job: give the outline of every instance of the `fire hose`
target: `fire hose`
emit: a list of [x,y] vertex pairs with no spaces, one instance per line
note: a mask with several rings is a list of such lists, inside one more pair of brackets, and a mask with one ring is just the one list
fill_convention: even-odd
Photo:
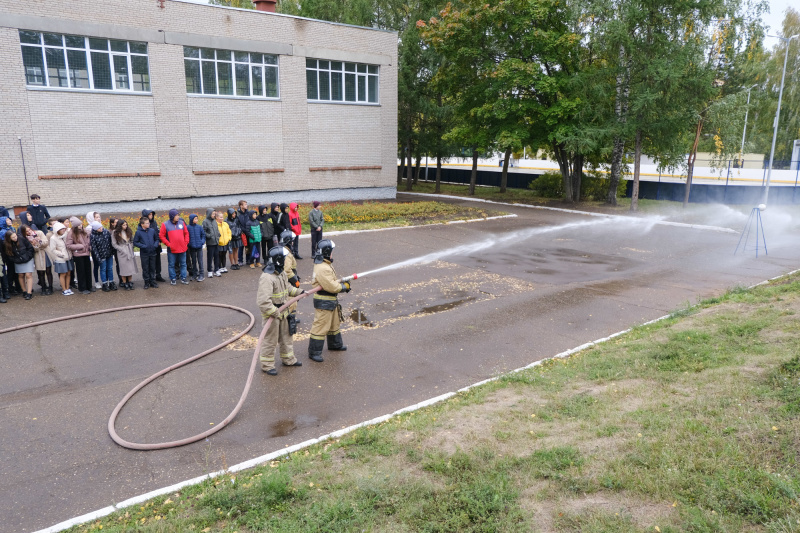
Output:
[[[134,305],[89,312],[63,317],[34,322],[0,330],[0,335],[12,332],[63,321],[116,312],[162,307],[214,307],[233,310],[248,316],[250,320],[246,328],[230,339],[191,357],[170,366],[145,379],[125,395],[112,412],[108,421],[108,431],[111,438],[120,446],[136,450],[152,450],[172,448],[185,445],[202,440],[226,427],[236,416],[241,409],[249,392],[259,360],[259,351],[264,338],[274,318],[268,318],[264,325],[256,343],[246,383],[237,404],[231,412],[223,421],[211,428],[197,435],[173,441],[156,443],[137,443],[128,441],[119,436],[115,427],[117,418],[121,410],[134,395],[159,377],[217,351],[240,339],[252,329],[255,323],[255,317],[251,312],[243,308],[227,304],[203,302],[164,302],[166,303]],[[277,311],[281,312],[294,303],[320,290],[322,287],[316,287],[287,301]],[[359,278],[358,273],[341,279],[340,283]]]

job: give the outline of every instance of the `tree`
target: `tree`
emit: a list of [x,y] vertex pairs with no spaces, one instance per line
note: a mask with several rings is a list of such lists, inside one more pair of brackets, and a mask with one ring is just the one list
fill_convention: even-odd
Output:
[[497,147],[505,152],[529,144],[550,145],[559,163],[565,185],[565,200],[574,201],[573,180],[582,173],[583,156],[581,142],[574,133],[574,119],[579,102],[575,98],[570,83],[575,67],[579,37],[569,30],[569,11],[564,3],[557,0],[508,0],[491,5],[477,0],[467,0],[457,8],[450,4],[437,16],[426,22],[420,21],[425,41],[437,50],[445,60],[437,76],[446,85],[448,98],[453,101],[457,124],[447,136],[472,148],[473,170],[470,190],[474,191],[476,153]]
[[215,5],[247,9],[255,9],[254,3],[250,0],[209,0],[209,4]]
[[[753,106],[755,118],[752,131],[748,134],[749,144],[755,151],[766,155],[770,154],[773,132],[773,122],[777,109],[777,102],[787,43],[779,39],[774,48],[763,56],[758,64],[760,77],[756,80],[761,82],[755,91]],[[800,43],[800,39],[796,38],[791,41],[787,61],[782,104],[774,158],[776,162],[790,161],[793,141],[800,138]],[[800,11],[790,7],[786,11],[780,34],[784,39],[800,33]]]

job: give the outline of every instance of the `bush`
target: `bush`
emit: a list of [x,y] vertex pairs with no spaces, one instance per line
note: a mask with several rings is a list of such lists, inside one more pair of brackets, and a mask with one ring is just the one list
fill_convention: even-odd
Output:
[[[547,198],[563,198],[563,179],[560,172],[546,172],[528,184],[528,188],[534,191],[536,195]],[[599,173],[584,173],[581,182],[581,200],[604,201],[607,197],[610,181],[603,175]],[[625,197],[627,184],[627,180],[621,179],[617,191],[617,198]]]
[[564,193],[563,190],[563,181],[561,173],[557,172],[546,172],[528,184],[528,188],[534,191],[537,196],[548,198],[562,198]]

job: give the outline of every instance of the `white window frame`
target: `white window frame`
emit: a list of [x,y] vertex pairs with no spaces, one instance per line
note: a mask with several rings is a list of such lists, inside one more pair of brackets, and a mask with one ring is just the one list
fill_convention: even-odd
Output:
[[[26,72],[26,85],[29,89],[113,93],[123,93],[141,95],[152,95],[152,83],[150,79],[150,63],[146,42],[132,41],[135,43],[144,44],[146,49],[145,53],[131,52],[131,41],[97,37],[106,41],[108,47],[105,51],[90,48],[89,41],[90,37],[22,29],[19,31],[29,31],[39,36],[39,44],[20,42],[20,47],[39,48],[42,57],[44,85],[28,85]],[[45,52],[47,48],[62,50],[69,87],[64,87],[50,85],[49,71]],[[94,86],[93,65],[91,52],[106,53],[108,57],[112,84],[112,89],[99,89]],[[89,88],[75,87],[69,74],[69,56],[68,51],[76,51],[83,52],[86,60]],[[134,90],[132,56],[147,58],[147,64],[148,90]],[[128,76],[128,89],[118,87],[114,62],[114,56],[125,57]],[[61,46],[44,44],[44,33],[61,36]],[[84,42],[84,48],[79,48],[67,46],[65,36],[82,38]],[[127,52],[111,51],[110,46],[110,40],[120,41],[126,44]]]
[[[309,102],[355,105],[380,105],[380,66],[370,64],[312,58],[306,58],[306,81],[308,85],[308,72],[315,72],[317,80],[317,98],[308,98],[308,86],[306,93]],[[320,92],[320,72],[328,72],[328,93],[331,97],[327,99],[319,98]],[[340,93],[343,99],[339,100],[332,99],[333,91],[332,73],[341,73]],[[346,87],[346,75],[355,75],[355,100],[347,100]],[[374,79],[376,88],[376,101],[369,101],[369,91],[370,79]],[[365,95],[363,99],[360,99],[359,82],[363,78]],[[339,64],[341,68],[334,68],[335,63]]]
[[[184,46],[184,62],[191,61],[197,63],[200,75],[200,92],[189,92],[187,86],[187,94],[192,97],[225,98],[269,100],[280,100],[280,56],[275,54],[258,53],[232,50],[213,49],[206,47],[194,47]],[[231,65],[232,94],[220,94],[219,72],[218,63],[225,63]],[[205,93],[204,80],[202,66],[203,62],[213,62],[215,71],[216,93]],[[237,74],[236,65],[247,65],[249,95],[239,95],[237,88]],[[276,95],[272,96],[266,95],[267,88],[266,75],[267,69],[274,69],[276,85]],[[254,94],[253,67],[261,68],[261,83],[262,89],[261,94]],[[263,57],[270,57],[274,59],[274,63],[267,63],[263,58],[261,63],[253,62],[253,55],[259,55]],[[214,50],[214,58],[208,58],[202,57],[202,50]],[[196,50],[198,57],[190,57],[186,55],[188,50]],[[247,54],[247,61],[237,60],[236,54]],[[231,53],[230,59],[220,58],[220,53]]]

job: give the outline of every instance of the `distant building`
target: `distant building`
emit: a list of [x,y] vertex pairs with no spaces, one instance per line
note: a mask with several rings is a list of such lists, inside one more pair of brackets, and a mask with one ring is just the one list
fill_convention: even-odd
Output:
[[106,205],[108,210],[139,206],[179,203],[186,207],[227,205],[242,197],[252,202],[279,197],[280,191],[296,191],[281,198],[292,201],[394,197],[396,178],[397,82],[397,37],[395,33],[250,10],[226,8],[174,0],[61,0],[55,3],[42,0],[0,0],[0,205],[23,205],[27,203],[22,154],[30,192],[40,194],[48,206]]

